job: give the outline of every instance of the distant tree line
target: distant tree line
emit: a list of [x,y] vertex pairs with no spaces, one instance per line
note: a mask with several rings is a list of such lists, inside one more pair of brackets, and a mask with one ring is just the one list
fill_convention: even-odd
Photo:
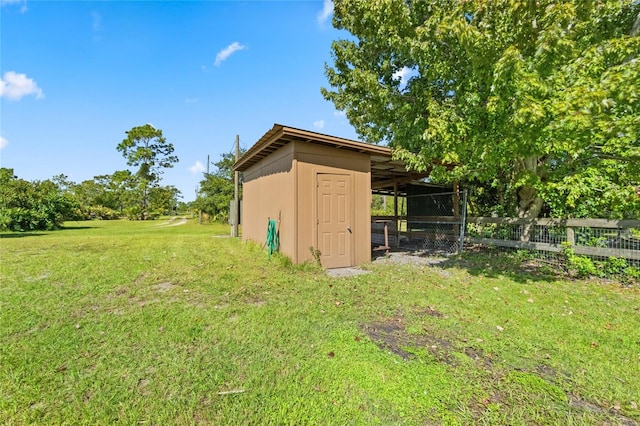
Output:
[[0,167],[0,231],[19,231],[52,230],[61,228],[64,221],[73,220],[109,220],[123,218],[134,220],[154,219],[160,216],[191,210],[200,211],[209,221],[228,222],[230,204],[234,197],[234,171],[235,153],[224,153],[218,162],[212,163],[215,170],[203,174],[196,200],[189,203],[180,202],[181,192],[172,185],[160,185],[162,168],[171,167],[178,159],[171,155],[173,148],[162,136],[162,132],[149,124],[131,129],[118,147],[130,166],[137,166],[139,171],[121,170],[77,183],[62,174],[43,181],[27,181],[16,176],[13,169]]
[[43,181],[27,181],[16,176],[13,169],[0,167],[0,230],[20,231],[49,230],[60,228],[65,220],[114,219],[124,217],[134,220],[152,219],[176,211],[179,206],[178,199],[181,195],[180,191],[173,186],[160,186],[162,170],[173,166],[179,159],[173,155],[174,147],[162,136],[162,131],[149,124],[132,128],[127,133],[127,137],[116,148],[126,157],[128,166],[137,166],[138,170],[135,174],[128,170],[117,171],[112,174],[96,176],[92,179],[77,183],[70,181],[67,176],[62,174]]
[[13,169],[0,167],[0,230],[9,231],[53,230],[61,227],[64,221],[99,219],[108,220],[122,218],[137,219],[141,217],[152,218],[172,213],[184,207],[178,200],[181,191],[172,186],[155,185],[148,188],[146,214],[141,215],[141,207],[143,192],[139,178],[128,170],[117,171],[110,175],[103,175],[78,183],[70,181],[67,176],[61,174],[46,180],[27,181],[14,175]]

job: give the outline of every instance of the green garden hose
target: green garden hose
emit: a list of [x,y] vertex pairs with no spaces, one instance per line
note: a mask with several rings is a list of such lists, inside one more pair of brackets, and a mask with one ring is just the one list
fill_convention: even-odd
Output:
[[277,227],[277,222],[274,220],[269,220],[268,223],[267,236],[266,241],[266,245],[268,249],[268,254],[270,258],[272,253],[278,251],[279,247],[279,237]]

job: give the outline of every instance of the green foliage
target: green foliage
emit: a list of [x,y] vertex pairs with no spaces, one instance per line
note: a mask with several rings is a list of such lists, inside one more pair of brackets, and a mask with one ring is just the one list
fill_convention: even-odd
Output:
[[570,244],[563,243],[563,254],[565,255],[567,263],[567,268],[574,273],[577,277],[582,278],[594,276],[598,273],[598,271],[593,261],[588,257],[575,254],[574,250]]
[[[82,216],[87,219],[97,217],[108,219],[120,216],[143,219],[168,214],[176,210],[177,200],[181,192],[172,186],[161,186],[156,183],[149,183],[146,187],[142,179],[128,170],[114,172],[113,174],[96,176],[79,184],[70,184],[69,188],[76,198],[81,207]],[[146,209],[142,208],[142,202],[145,190],[147,195]]]
[[[372,195],[371,212],[372,216],[390,216],[394,215],[394,201],[393,196],[387,195],[374,194]],[[398,197],[398,215],[406,215],[406,197]]]
[[[214,163],[213,164],[216,169],[214,173],[215,175],[223,178],[229,181],[234,181],[234,175],[233,166],[235,163],[235,152],[229,152],[227,153],[222,153],[219,161]],[[242,156],[247,150],[239,149],[239,156]]]
[[[211,220],[225,223],[229,221],[229,207],[231,202],[234,198],[234,172],[232,168],[235,161],[235,153],[223,153],[219,161],[214,164],[216,170],[212,173],[204,173],[204,177],[200,184],[200,188],[197,198],[193,203],[193,207],[207,214]],[[240,150],[240,155],[244,154],[244,150]]]
[[74,219],[76,217],[74,213],[77,209],[77,204],[70,194],[64,192],[51,180],[28,182],[13,175],[13,169],[0,168],[0,230],[18,231],[49,230],[60,228],[64,220]]
[[148,209],[143,210],[140,206],[134,206],[127,208],[124,212],[125,217],[129,220],[155,220],[161,216],[161,212]]
[[[392,196],[373,194],[372,196],[371,211],[372,216],[387,216],[394,215],[394,201]],[[398,213],[399,215],[406,214],[406,211],[404,199],[399,200]]]
[[99,206],[85,206],[79,210],[79,215],[85,220],[91,220],[95,219],[102,220],[115,220],[120,218],[120,214],[110,208],[98,205]]
[[234,183],[223,177],[213,174],[205,174],[204,178],[200,183],[200,190],[197,198],[193,204],[195,208],[207,214],[212,220],[225,223],[229,221],[229,209],[230,203],[234,198]]
[[430,2],[335,0],[334,27],[348,31],[352,37],[333,42],[334,65],[325,67],[331,89],[322,88],[323,96],[345,113],[362,138],[373,143],[388,142],[395,150],[395,155],[417,170],[430,170],[432,180],[442,182],[456,180],[467,186],[481,188],[489,198],[475,201],[479,211],[500,205],[510,215],[534,217],[542,213],[564,217],[636,217],[640,215],[640,198],[635,194],[640,174],[640,98],[636,92],[640,84],[640,37],[628,36],[640,10],[640,3],[635,0],[591,2],[576,0],[559,3],[549,0],[528,3],[519,0],[473,1],[438,0]]
[[521,263],[530,261],[534,259],[535,257],[533,251],[529,250],[518,250],[514,253],[513,257],[516,262]]
[[111,175],[107,175],[95,176],[94,179],[84,181],[79,184],[70,184],[70,191],[75,197],[80,206],[82,216],[87,219],[96,217],[100,217],[106,219],[123,215],[125,208],[138,204],[141,194],[138,189],[139,181],[138,177],[128,171],[117,171]]
[[156,186],[149,189],[149,203],[151,210],[158,212],[161,215],[167,215],[176,211],[177,205],[177,200],[181,193],[178,189],[173,186]]
[[140,180],[138,176],[133,174],[128,170],[117,171],[110,175],[105,175],[95,176],[92,182],[99,188],[98,192],[90,205],[99,205],[107,207],[122,213],[125,207],[130,206],[136,203],[140,203],[141,194],[139,190],[140,184]]
[[141,206],[142,191],[140,185],[140,178],[129,171],[117,171],[110,175],[102,175],[78,184],[72,182],[64,175],[54,176],[51,180],[30,182],[17,178],[11,169],[1,168],[0,173],[0,230],[26,231],[31,230],[47,230],[59,228],[64,220],[89,220],[93,219],[112,220],[122,217],[139,220],[155,218],[175,212],[180,191],[172,186],[160,186],[156,184],[148,188],[148,207],[145,211]]
[[605,260],[594,260],[586,256],[580,255],[576,255],[573,246],[568,243],[562,243],[563,248],[562,252],[565,257],[569,271],[579,278],[594,277],[615,277],[624,283],[629,282],[635,283],[640,282],[640,267],[636,267],[628,264],[627,260],[623,258],[610,257]]
[[593,228],[589,227],[585,227],[576,229],[576,243],[580,245],[592,247],[607,247],[607,236],[602,234],[598,232]]
[[139,185],[142,194],[141,201],[141,209],[144,213],[138,217],[146,218],[149,216],[148,207],[148,194],[149,188],[154,187],[159,181],[164,168],[172,168],[174,164],[178,162],[178,157],[172,154],[174,150],[173,144],[168,142],[163,135],[162,130],[154,128],[150,123],[144,125],[135,127],[126,132],[127,137],[118,144],[117,148],[127,160],[127,165],[139,167],[138,171],[136,175],[139,179]]
[[169,143],[163,135],[162,130],[154,128],[151,124],[135,127],[126,132],[127,136],[116,148],[120,151],[127,160],[127,165],[139,167],[138,173],[141,178],[151,182],[158,180],[159,176],[164,168],[172,168],[174,164],[178,162],[177,156],[172,155],[174,148],[172,143]]

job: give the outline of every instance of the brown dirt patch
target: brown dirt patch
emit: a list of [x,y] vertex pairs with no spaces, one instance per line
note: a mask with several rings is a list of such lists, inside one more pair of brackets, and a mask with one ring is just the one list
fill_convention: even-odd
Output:
[[414,358],[414,355],[406,350],[413,348],[426,348],[437,360],[452,365],[456,364],[452,355],[452,345],[450,341],[430,334],[411,334],[406,331],[402,318],[391,318],[386,321],[378,322],[361,326],[364,332],[379,348],[392,352],[406,360]]
[[[454,336],[447,338],[440,337],[435,330],[423,329],[424,334],[409,333],[406,328],[405,321],[402,314],[379,321],[361,325],[362,331],[382,350],[393,353],[408,361],[416,357],[411,351],[415,349],[427,350],[434,359],[454,367],[460,362],[455,353],[461,352],[474,361],[477,367],[488,372],[492,380],[497,380],[506,373],[493,363],[494,355],[485,353],[481,348],[459,345]],[[571,394],[567,394],[568,406],[575,411],[590,412],[614,418],[617,423],[624,426],[640,426],[635,420],[622,414],[618,409],[603,407]],[[539,364],[530,372],[537,375],[542,379],[550,383],[555,383],[559,380],[571,380],[568,374],[559,373],[550,366]],[[488,397],[472,402],[468,408],[477,413],[483,412],[488,404],[504,401],[498,389],[491,389]],[[420,313],[438,318],[444,315],[438,311],[431,308]]]
[[164,282],[151,286],[151,289],[162,293],[170,291],[174,286],[171,282]]

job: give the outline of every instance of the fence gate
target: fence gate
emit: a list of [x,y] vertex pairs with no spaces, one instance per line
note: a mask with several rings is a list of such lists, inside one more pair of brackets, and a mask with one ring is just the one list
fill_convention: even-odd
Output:
[[466,190],[459,192],[446,192],[442,193],[407,195],[407,214],[404,223],[400,223],[401,237],[399,242],[400,247],[419,249],[436,253],[461,253],[463,249],[466,215],[467,192]]

